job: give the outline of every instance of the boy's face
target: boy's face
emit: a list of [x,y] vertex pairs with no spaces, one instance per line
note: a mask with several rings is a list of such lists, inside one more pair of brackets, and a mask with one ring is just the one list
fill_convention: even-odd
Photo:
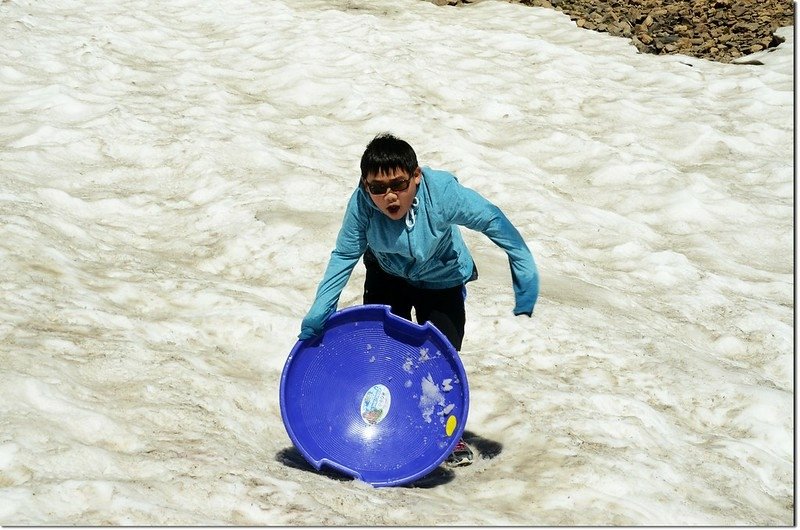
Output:
[[397,168],[390,171],[367,175],[364,184],[367,192],[377,207],[387,216],[394,220],[402,220],[411,207],[411,206],[421,179],[421,169],[417,167],[413,175],[409,175],[405,170]]

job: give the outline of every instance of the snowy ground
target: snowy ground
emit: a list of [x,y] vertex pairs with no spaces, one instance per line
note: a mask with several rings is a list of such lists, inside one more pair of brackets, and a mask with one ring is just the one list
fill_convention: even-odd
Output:
[[[629,41],[579,29],[561,12],[493,1],[453,10],[414,0],[128,1],[4,0],[0,4],[0,482],[0,525],[792,525],[794,512],[793,397],[793,31],[783,28],[784,45],[757,56],[765,65],[725,65],[686,57],[639,55]],[[488,456],[468,468],[435,474],[415,487],[380,488],[319,474],[304,466],[280,422],[279,375],[327,261],[364,147],[375,134],[388,129],[412,142],[424,165],[450,170],[502,208],[525,236],[541,270],[542,292],[533,319],[512,317],[513,298],[505,255],[481,234],[466,233],[482,277],[469,288],[467,336],[462,353],[472,392],[467,438]],[[364,269],[359,264],[339,306],[359,304]]]

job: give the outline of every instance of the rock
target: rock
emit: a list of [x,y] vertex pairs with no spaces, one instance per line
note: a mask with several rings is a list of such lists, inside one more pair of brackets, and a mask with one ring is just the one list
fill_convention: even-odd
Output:
[[[645,53],[679,53],[721,62],[730,62],[738,57],[777,46],[784,41],[774,33],[777,28],[794,25],[794,5],[787,0],[506,0],[513,3],[560,10],[572,19],[579,28],[607,32],[612,35],[628,38],[639,51]],[[439,6],[477,3],[483,0],[428,0]],[[751,64],[744,60],[736,64]]]

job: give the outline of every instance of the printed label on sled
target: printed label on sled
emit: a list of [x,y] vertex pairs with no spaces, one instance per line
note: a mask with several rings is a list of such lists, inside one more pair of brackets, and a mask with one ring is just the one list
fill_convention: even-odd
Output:
[[391,395],[389,389],[380,383],[371,387],[366,393],[361,404],[361,416],[368,424],[376,424],[382,421],[388,413],[391,403]]

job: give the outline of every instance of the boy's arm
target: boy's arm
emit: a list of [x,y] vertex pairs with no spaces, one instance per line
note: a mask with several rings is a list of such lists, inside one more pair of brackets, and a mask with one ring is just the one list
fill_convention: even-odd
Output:
[[366,249],[366,237],[365,233],[366,217],[359,204],[357,191],[352,196],[348,204],[338,236],[324,275],[317,289],[314,302],[302,322],[301,331],[298,337],[301,341],[313,337],[321,333],[328,318],[336,309],[339,298],[356,264]]
[[460,185],[455,178],[448,185],[447,196],[456,199],[446,201],[449,208],[448,215],[452,222],[483,233],[508,254],[515,297],[514,315],[531,315],[538,297],[539,287],[538,271],[533,257],[520,233],[498,207],[473,190]]

